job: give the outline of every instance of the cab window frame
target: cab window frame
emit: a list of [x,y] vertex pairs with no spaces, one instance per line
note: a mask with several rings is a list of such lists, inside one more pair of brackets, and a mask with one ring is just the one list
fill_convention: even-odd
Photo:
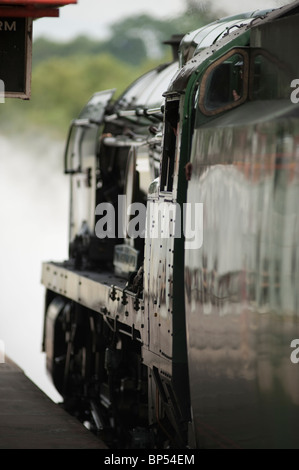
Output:
[[[199,101],[198,105],[201,112],[206,116],[214,116],[239,106],[245,102],[248,98],[249,70],[249,62],[250,62],[248,50],[247,48],[233,48],[221,56],[210,65],[206,70],[203,75],[201,82],[199,96]],[[235,101],[233,99],[226,104],[221,105],[214,109],[208,109],[206,106],[206,99],[210,88],[210,82],[211,76],[218,67],[233,56],[238,54],[242,56],[243,62],[242,93],[241,97]]]

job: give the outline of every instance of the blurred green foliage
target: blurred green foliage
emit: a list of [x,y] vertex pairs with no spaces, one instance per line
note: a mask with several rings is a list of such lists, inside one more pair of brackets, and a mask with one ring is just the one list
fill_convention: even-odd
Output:
[[212,11],[208,2],[201,2],[199,7],[197,0],[187,0],[185,13],[179,17],[164,21],[145,15],[127,18],[115,23],[111,27],[109,36],[104,42],[81,36],[67,43],[60,43],[40,38],[33,43],[32,96],[29,101],[7,99],[5,105],[0,108],[0,122],[2,131],[22,132],[24,128],[30,126],[62,137],[66,135],[70,121],[77,116],[84,105],[94,92],[111,88],[117,88],[116,96],[120,94],[130,83],[143,73],[161,63],[171,61],[171,49],[162,42],[168,40],[172,34],[185,33],[198,28],[224,15]]

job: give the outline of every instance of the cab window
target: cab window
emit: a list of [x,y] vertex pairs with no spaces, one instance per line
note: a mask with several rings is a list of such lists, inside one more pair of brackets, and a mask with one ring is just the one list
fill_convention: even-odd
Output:
[[234,50],[230,51],[212,64],[207,70],[203,76],[200,93],[199,102],[199,107],[203,114],[210,116],[220,113],[224,111],[240,105],[247,99],[248,81],[248,55],[244,50]]
[[255,50],[252,55],[251,61],[250,94],[250,99],[255,100],[280,99],[288,99],[290,94],[290,85],[293,75],[286,65],[281,62],[275,57],[266,51],[264,50]]

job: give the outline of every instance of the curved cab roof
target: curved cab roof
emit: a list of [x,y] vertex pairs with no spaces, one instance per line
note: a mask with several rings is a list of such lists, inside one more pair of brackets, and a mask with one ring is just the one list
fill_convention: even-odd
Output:
[[185,35],[181,42],[179,54],[180,56],[180,66],[182,66],[195,55],[204,49],[210,46],[225,35],[230,33],[230,32],[250,23],[256,18],[263,17],[272,10],[255,10],[257,11],[243,13],[235,16],[225,17],[198,29]]

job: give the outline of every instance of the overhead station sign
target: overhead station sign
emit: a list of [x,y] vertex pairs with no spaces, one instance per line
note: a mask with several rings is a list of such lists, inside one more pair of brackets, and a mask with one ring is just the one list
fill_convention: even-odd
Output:
[[5,92],[5,97],[17,97],[25,99],[30,97],[31,68],[32,46],[32,20],[28,18],[0,18],[0,79]]
[[13,97],[25,99],[30,99],[31,90],[32,41],[32,27],[33,19],[44,17],[59,17],[59,7],[66,5],[78,3],[76,0],[0,0],[0,102],[2,97]]

